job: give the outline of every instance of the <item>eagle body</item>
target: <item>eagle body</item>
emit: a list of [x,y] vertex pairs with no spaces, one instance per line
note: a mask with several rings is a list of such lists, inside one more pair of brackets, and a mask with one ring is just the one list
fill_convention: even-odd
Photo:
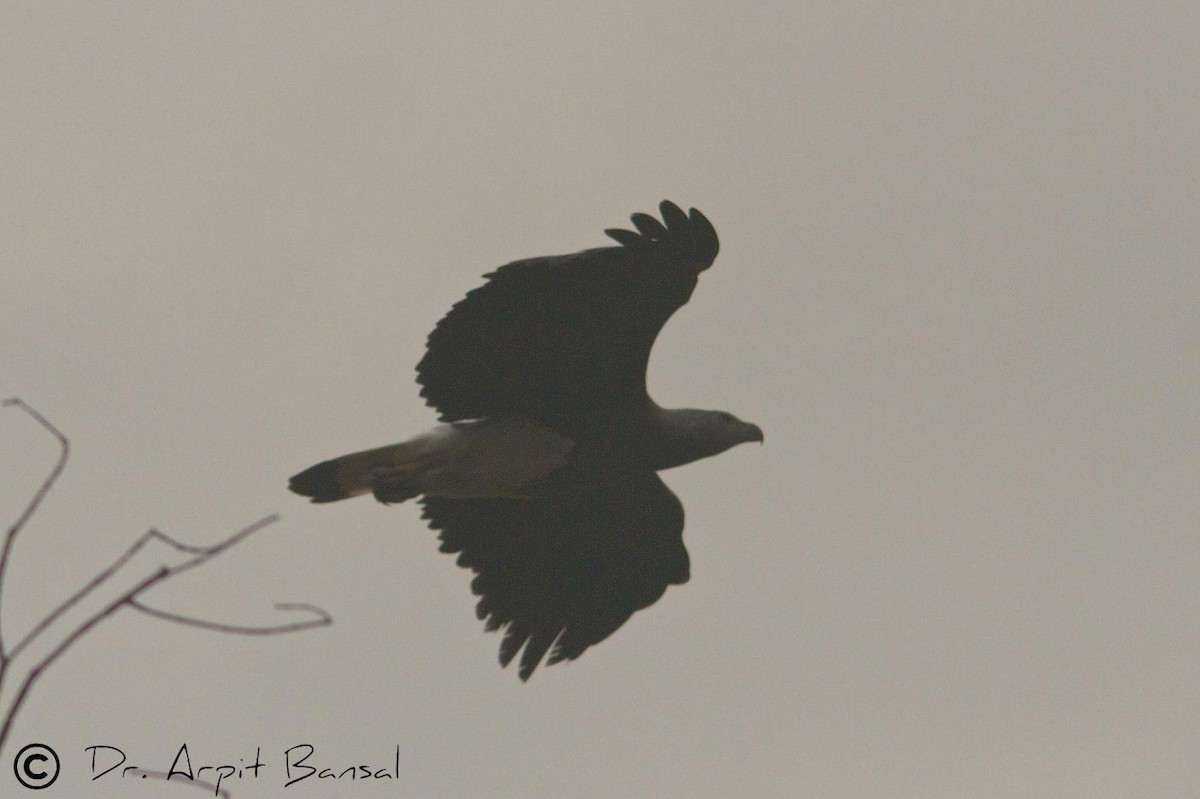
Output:
[[486,275],[487,281],[460,300],[432,330],[417,370],[422,397],[440,413],[441,426],[407,441],[325,460],[291,477],[289,489],[321,504],[369,493],[385,504],[420,497],[424,517],[439,534],[442,552],[456,553],[458,564],[475,572],[471,590],[480,597],[475,611],[488,630],[504,629],[499,661],[505,666],[520,652],[519,676],[527,680],[548,652],[547,664],[573,659],[620,627],[633,613],[656,602],[668,585],[687,582],[690,562],[682,541],[684,507],[656,473],[722,452],[739,443],[763,440],[762,430],[723,411],[660,408],[646,393],[646,367],[654,340],[667,319],[692,296],[699,274],[713,263],[719,248],[716,232],[703,214],[663,201],[660,220],[641,212],[631,215],[636,230],[605,230],[619,245],[512,262]]
[[[315,465],[291,478],[290,488],[320,504],[370,493],[383,503],[401,502],[419,495],[457,499],[495,497],[530,499],[560,492],[579,492],[635,474],[664,470],[708,457],[761,433],[722,412],[688,409],[668,410],[652,406],[637,416],[611,414],[602,424],[571,439],[521,416],[500,416],[481,420],[444,424],[404,442],[345,455]],[[709,435],[709,428],[725,433],[719,436]]]

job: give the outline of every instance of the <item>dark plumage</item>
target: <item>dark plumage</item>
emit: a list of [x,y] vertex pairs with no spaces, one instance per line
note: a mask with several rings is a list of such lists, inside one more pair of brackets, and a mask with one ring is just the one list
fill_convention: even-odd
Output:
[[689,557],[682,540],[684,515],[681,503],[653,472],[635,474],[589,491],[549,496],[541,500],[494,498],[463,500],[428,497],[422,500],[431,527],[441,531],[441,552],[459,553],[457,563],[476,572],[471,589],[481,597],[475,612],[491,631],[508,625],[500,649],[501,665],[507,665],[525,643],[518,673],[526,680],[551,645],[558,642],[547,663],[578,657],[589,646],[603,640],[638,610],[657,602],[669,584],[684,584],[689,578]]
[[719,249],[717,234],[705,216],[694,208],[688,216],[670,202],[661,203],[668,228],[644,213],[631,216],[640,233],[614,228],[605,232],[623,246],[590,249],[570,255],[533,258],[510,263],[485,276],[489,282],[473,290],[450,310],[429,335],[426,354],[416,366],[422,395],[448,422],[510,413],[522,415],[554,429],[571,428],[574,423],[590,424],[593,413],[647,402],[646,367],[653,341],[669,317],[690,298],[700,272],[710,267]]
[[407,442],[325,461],[293,477],[289,488],[320,503],[370,492],[386,503],[423,495],[424,517],[440,534],[442,551],[458,553],[458,564],[477,572],[471,588],[481,597],[476,611],[489,630],[506,629],[499,658],[505,666],[524,646],[519,673],[526,680],[548,651],[550,663],[574,658],[615,631],[635,612],[654,603],[669,585],[688,581],[688,556],[682,542],[683,508],[655,472],[722,452],[738,443],[762,439],[762,431],[722,411],[660,409],[646,393],[646,368],[653,341],[669,317],[690,298],[699,274],[711,265],[719,250],[716,232],[702,213],[662,202],[662,221],[637,212],[631,218],[637,231],[607,230],[620,245],[518,261],[499,268],[451,309],[429,335],[426,354],[417,366],[421,394],[447,424]]

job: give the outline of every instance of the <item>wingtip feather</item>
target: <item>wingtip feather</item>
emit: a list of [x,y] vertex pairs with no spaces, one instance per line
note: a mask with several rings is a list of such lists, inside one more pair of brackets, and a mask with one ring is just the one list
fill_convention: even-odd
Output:
[[698,256],[706,263],[705,269],[713,263],[719,251],[719,238],[713,225],[702,212],[693,207],[689,209],[688,217],[693,233],[693,239],[699,248]]
[[615,228],[606,229],[604,233],[626,247],[640,247],[656,242],[671,241],[684,248],[699,266],[699,271],[709,268],[719,252],[719,240],[714,227],[704,214],[694,207],[686,213],[674,202],[664,199],[659,205],[662,221],[646,213],[636,212],[629,216],[637,231]]
[[615,228],[611,228],[604,231],[605,234],[616,241],[623,246],[628,247],[635,247],[644,243],[644,239],[637,233],[625,229]]
[[640,212],[635,212],[629,217],[641,235],[646,238],[654,241],[662,239],[668,235],[668,229],[659,220],[648,214]]
[[659,204],[659,209],[668,230],[674,233],[677,232],[682,233],[687,230],[689,223],[688,216],[682,211],[678,205],[668,200],[664,200]]

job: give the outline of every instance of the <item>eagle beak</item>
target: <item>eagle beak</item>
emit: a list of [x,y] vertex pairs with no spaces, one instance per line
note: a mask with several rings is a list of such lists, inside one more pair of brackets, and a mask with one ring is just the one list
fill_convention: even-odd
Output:
[[758,441],[761,446],[764,442],[764,435],[762,430],[757,425],[746,423],[745,426],[746,428],[745,432],[746,436],[745,441]]

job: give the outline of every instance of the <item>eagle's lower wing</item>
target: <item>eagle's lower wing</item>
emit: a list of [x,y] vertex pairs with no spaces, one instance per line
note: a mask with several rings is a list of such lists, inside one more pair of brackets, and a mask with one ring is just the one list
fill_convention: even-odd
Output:
[[506,414],[525,416],[562,432],[595,409],[646,402],[645,371],[653,341],[670,315],[690,298],[699,273],[710,266],[720,246],[713,227],[697,209],[686,213],[666,200],[660,206],[665,225],[647,214],[634,214],[631,218],[638,231],[606,230],[621,246],[592,249],[569,255],[533,258],[508,264],[485,276],[490,279],[454,306],[429,335],[426,354],[417,366],[421,394],[446,422]]
[[670,585],[688,581],[690,561],[682,540],[684,515],[681,503],[654,473],[645,472],[591,491],[539,499],[453,499],[430,497],[421,500],[431,527],[441,531],[441,552],[459,553],[458,564],[477,572],[471,588],[480,598],[476,613],[490,631],[507,626],[500,650],[501,665],[507,665],[524,645],[518,674],[525,681],[553,645],[547,664],[575,658],[619,628],[633,613],[656,602]]

